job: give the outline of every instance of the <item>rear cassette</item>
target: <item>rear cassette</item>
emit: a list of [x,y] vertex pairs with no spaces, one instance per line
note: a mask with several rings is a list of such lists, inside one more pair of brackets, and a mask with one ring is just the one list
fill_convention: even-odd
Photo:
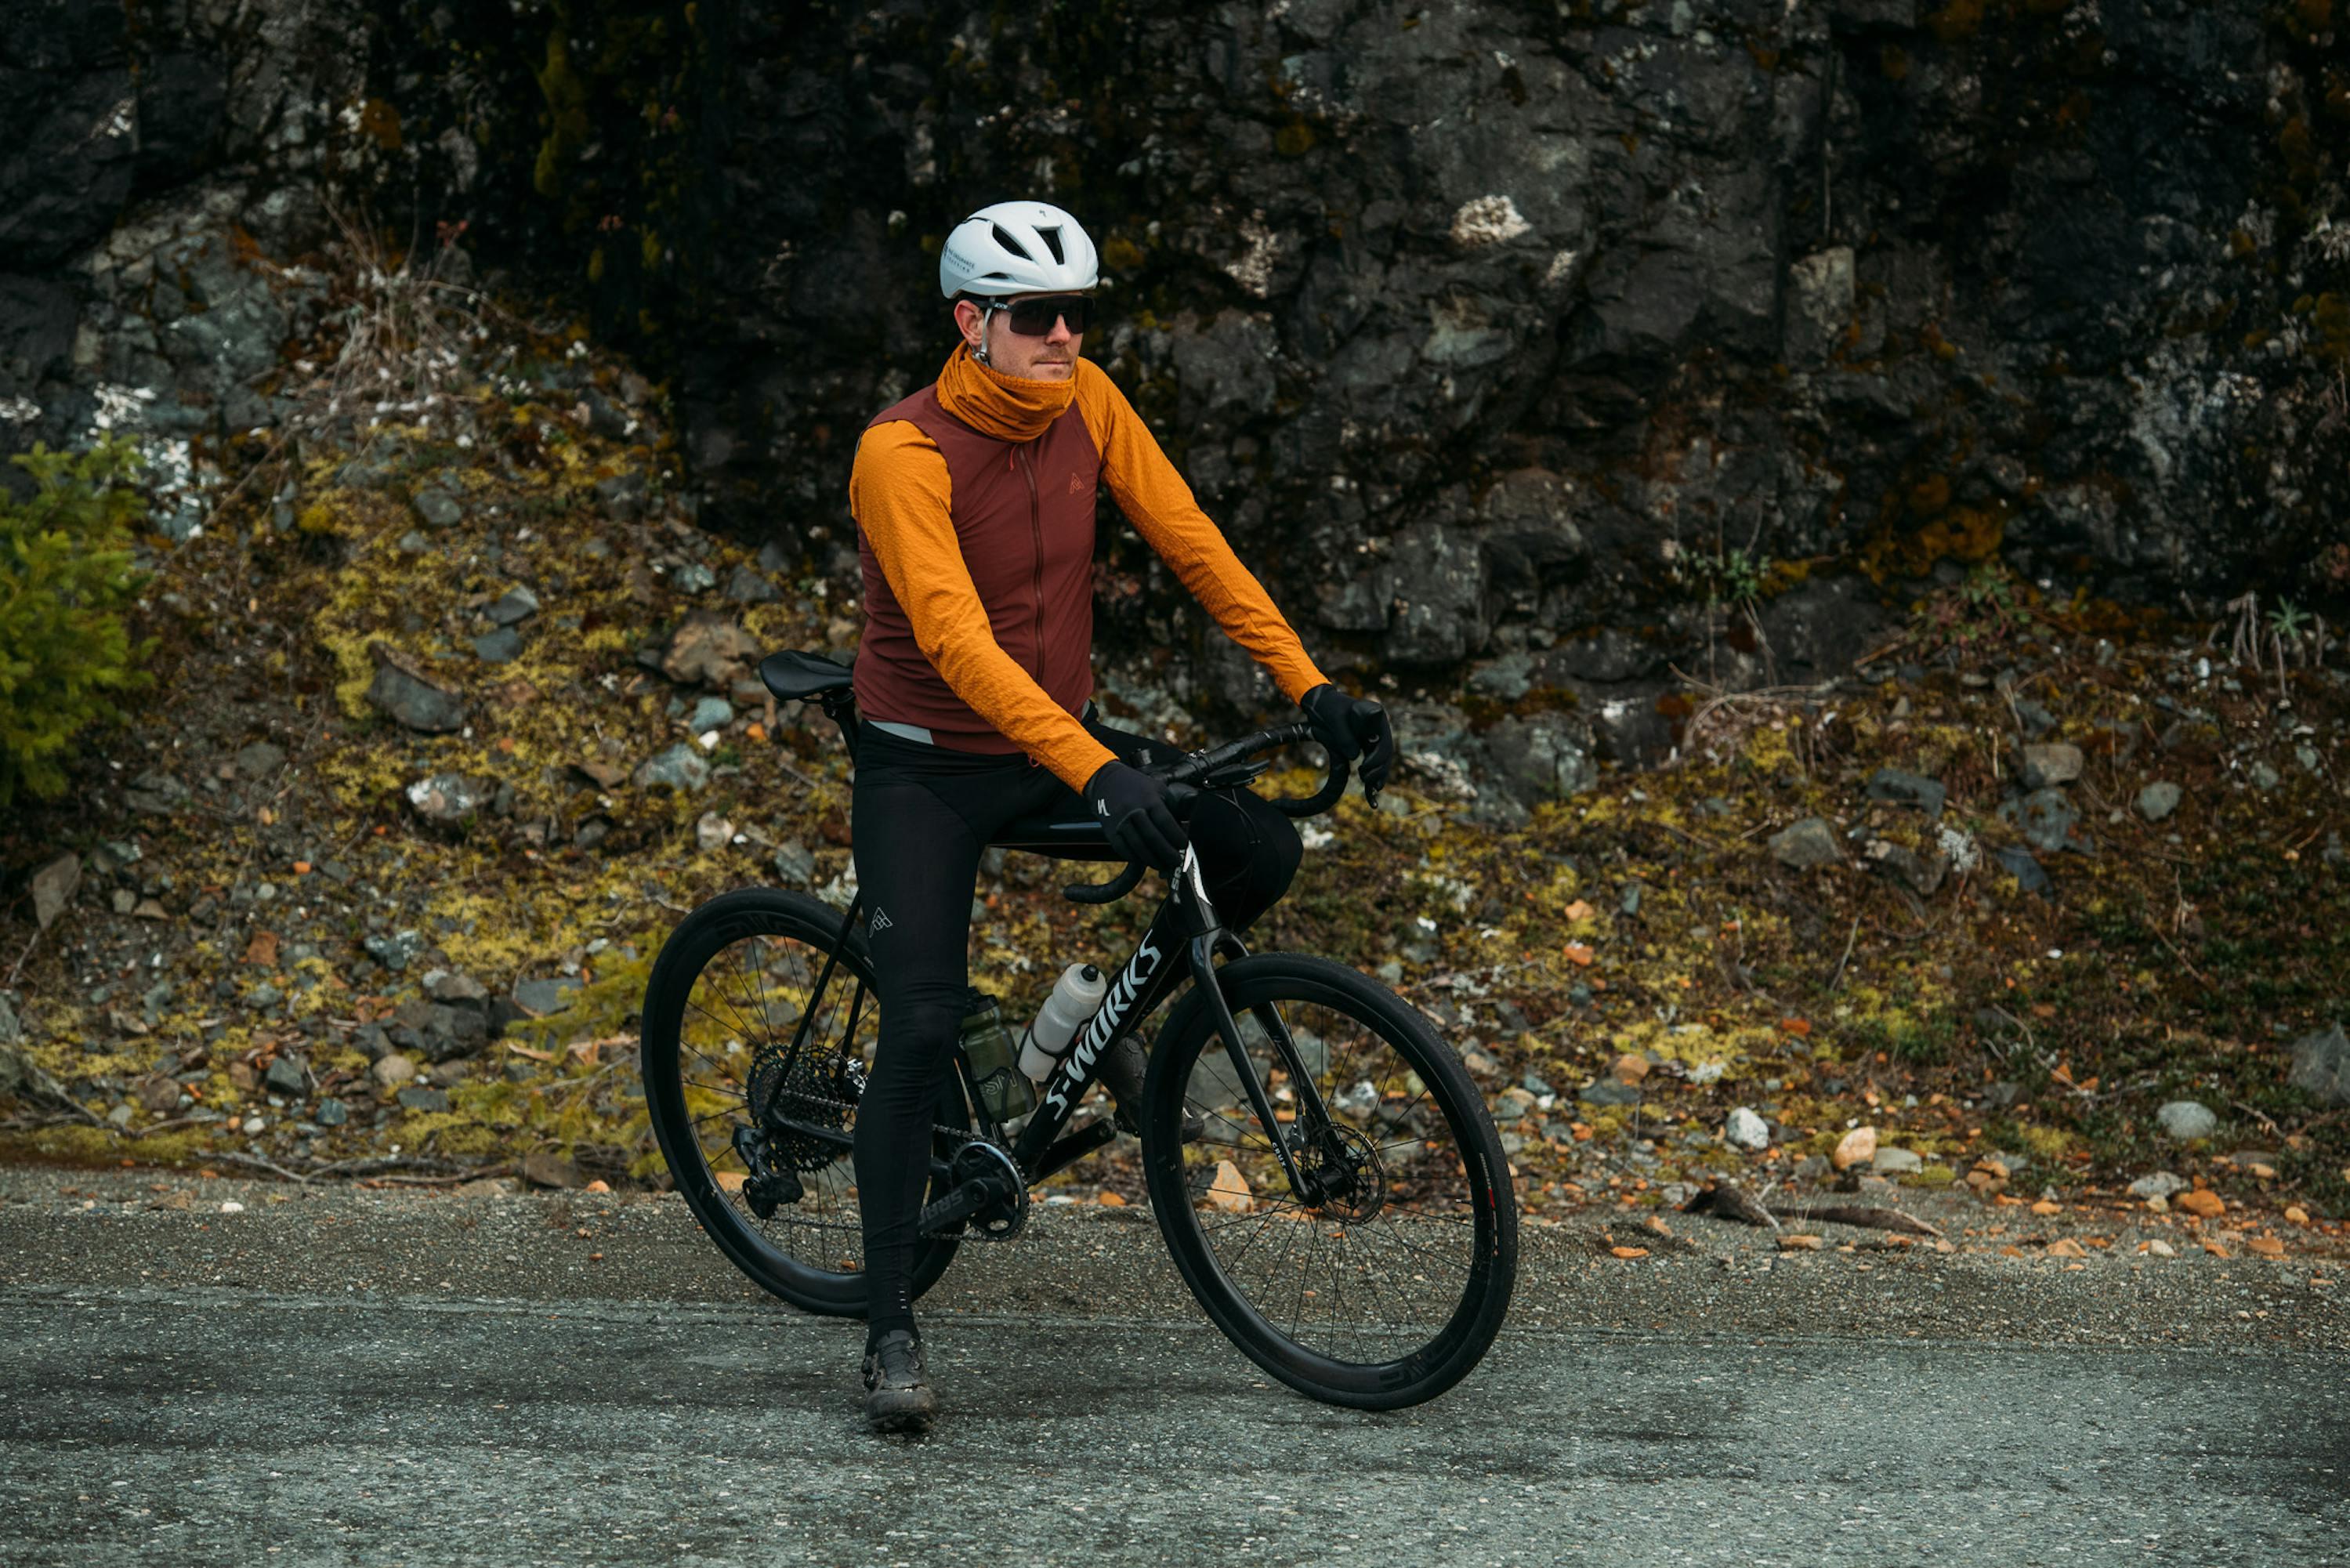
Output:
[[837,1055],[827,1061],[806,1050],[785,1073],[790,1046],[785,1044],[764,1050],[753,1064],[748,1091],[749,1108],[755,1124],[765,1132],[765,1156],[771,1167],[806,1172],[820,1169],[843,1157],[839,1145],[801,1128],[843,1129],[862,1094],[867,1079],[860,1061]]

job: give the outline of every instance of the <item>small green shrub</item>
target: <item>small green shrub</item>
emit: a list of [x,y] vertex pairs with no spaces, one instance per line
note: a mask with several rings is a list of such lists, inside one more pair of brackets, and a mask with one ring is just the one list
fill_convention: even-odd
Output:
[[147,513],[148,502],[130,482],[139,460],[128,444],[109,440],[83,453],[50,452],[42,445],[12,460],[33,475],[37,489],[23,503],[0,491],[0,807],[12,804],[20,788],[52,798],[66,788],[65,763],[77,736],[91,723],[123,717],[113,699],[146,684],[142,665],[154,644],[133,643],[122,613],[134,600],[144,580],[130,565],[132,527]]

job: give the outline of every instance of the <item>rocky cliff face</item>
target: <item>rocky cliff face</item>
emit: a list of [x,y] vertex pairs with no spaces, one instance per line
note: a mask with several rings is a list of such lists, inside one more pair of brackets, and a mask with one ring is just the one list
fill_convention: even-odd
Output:
[[[1088,223],[1107,257],[1110,322],[1088,348],[1130,392],[1327,664],[1473,700],[1432,705],[1414,722],[1536,795],[1575,785],[1593,749],[1639,757],[1666,741],[1655,703],[1669,659],[1730,684],[1837,670],[1877,639],[1878,605],[1994,558],[2048,590],[2162,601],[2256,587],[2337,606],[2350,587],[2350,70],[2335,0],[1574,0],[1549,10],[1494,4],[1066,5],[1025,16],[928,5],[220,0],[123,9],[57,0],[0,40],[0,119],[17,130],[0,186],[0,442],[71,440],[109,421],[142,425],[166,445],[184,531],[240,433],[268,427],[276,353],[307,325],[299,270],[259,283],[252,255],[288,262],[319,236],[321,188],[421,237],[461,221],[474,256],[572,300],[668,379],[710,524],[781,539],[823,564],[847,554],[844,478],[863,420],[934,370],[951,339],[933,284],[937,238],[970,207],[1014,192],[1049,195]],[[1268,692],[1218,649],[1136,541],[1107,547],[1104,637],[1116,649],[1198,649],[1139,677],[1182,699]]]

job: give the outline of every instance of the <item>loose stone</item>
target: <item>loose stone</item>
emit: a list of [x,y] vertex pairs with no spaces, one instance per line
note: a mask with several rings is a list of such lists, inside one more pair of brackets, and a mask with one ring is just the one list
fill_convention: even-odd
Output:
[[2180,803],[2183,794],[2180,786],[2168,781],[2156,781],[2146,785],[2137,794],[2136,804],[2139,813],[2148,823],[2158,823],[2167,819]]
[[2181,1100],[2166,1103],[2157,1113],[2158,1122],[2166,1135],[2174,1140],[2182,1142],[2211,1137],[2217,1130],[2217,1117],[2210,1108],[2196,1101]]
[[1800,820],[1773,836],[1769,845],[1775,858],[1792,868],[1807,869],[1836,863],[1843,857],[1833,829],[1824,819],[1815,816]]
[[2022,778],[2028,789],[2039,790],[2079,779],[2085,764],[2084,753],[2078,746],[2066,742],[2039,742],[2024,745],[2021,752]]

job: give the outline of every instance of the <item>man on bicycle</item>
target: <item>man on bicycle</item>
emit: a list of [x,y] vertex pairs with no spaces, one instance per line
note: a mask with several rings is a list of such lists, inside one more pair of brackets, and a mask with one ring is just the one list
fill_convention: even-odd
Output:
[[[967,1005],[969,916],[981,854],[1005,824],[1041,814],[1099,822],[1115,850],[1166,871],[1192,846],[1222,924],[1239,931],[1284,893],[1302,850],[1288,820],[1246,789],[1201,795],[1184,822],[1170,809],[1166,785],[1139,765],[1174,758],[1169,746],[1101,722],[1089,701],[1096,493],[1106,482],[1120,510],[1215,619],[1305,711],[1325,745],[1352,761],[1373,793],[1385,784],[1396,746],[1384,712],[1343,692],[1321,674],[1262,587],[1235,556],[1125,397],[1080,351],[1098,279],[1096,248],[1070,214],[1040,202],[983,207],[952,230],[941,251],[940,284],[962,337],[935,382],[873,417],[860,441],[849,485],[863,570],[866,620],[854,670],[858,727],[851,837],[880,1002],[880,1037],[853,1135],[869,1309],[863,1371],[868,1419],[879,1429],[920,1429],[936,1411],[910,1305],[910,1271],[939,1089]],[[1143,1050],[1131,1035],[1102,1070],[1123,1110],[1139,1106]]]

